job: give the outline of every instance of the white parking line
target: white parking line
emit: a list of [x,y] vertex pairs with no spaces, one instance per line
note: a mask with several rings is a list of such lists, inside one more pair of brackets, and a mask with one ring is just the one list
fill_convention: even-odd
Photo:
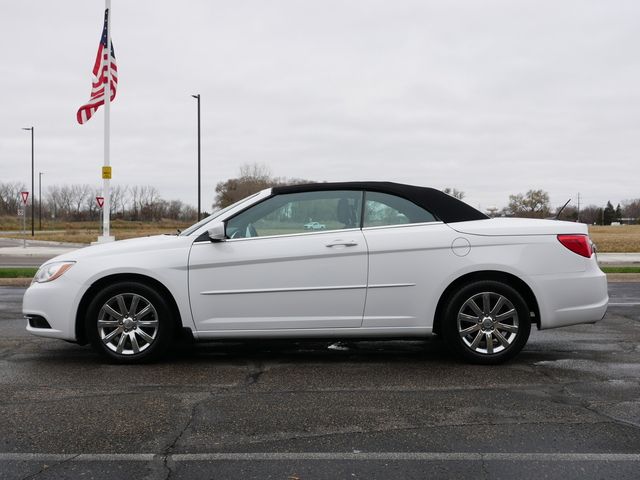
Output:
[[[327,452],[276,453],[257,452],[253,453],[221,453],[175,454],[168,455],[166,459],[176,462],[225,461],[446,461],[541,461],[554,462],[577,461],[640,462],[640,454],[602,453],[526,453],[518,452],[506,453],[490,452],[484,453],[462,452]],[[165,458],[165,456],[147,453],[133,454],[103,454],[97,453],[75,454],[14,453],[0,453],[0,461],[70,462],[87,461],[97,462],[124,461],[148,462]]]

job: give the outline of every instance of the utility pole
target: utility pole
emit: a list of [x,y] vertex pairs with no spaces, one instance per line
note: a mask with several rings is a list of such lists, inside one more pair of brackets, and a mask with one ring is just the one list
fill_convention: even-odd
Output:
[[201,220],[201,135],[200,94],[196,94],[191,96],[197,99],[197,134],[198,156],[197,181],[198,194],[197,205],[197,221]]
[[577,222],[580,222],[580,192],[578,192],[577,197]]

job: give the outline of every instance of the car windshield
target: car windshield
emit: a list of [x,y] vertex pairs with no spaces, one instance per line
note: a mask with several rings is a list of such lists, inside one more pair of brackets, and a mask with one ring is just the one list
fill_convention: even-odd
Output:
[[228,211],[248,201],[258,195],[259,192],[244,198],[235,203],[217,211],[181,232],[178,236],[187,236],[191,234],[207,223],[223,214]]

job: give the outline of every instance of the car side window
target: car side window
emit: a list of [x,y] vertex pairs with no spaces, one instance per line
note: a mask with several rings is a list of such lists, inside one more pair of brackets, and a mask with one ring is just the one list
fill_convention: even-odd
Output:
[[364,222],[363,227],[371,227],[397,225],[417,223],[432,222],[437,220],[434,215],[410,201],[406,199],[393,195],[377,192],[366,192],[365,197]]
[[228,238],[237,238],[258,237],[344,229],[349,228],[360,228],[361,205],[363,193],[359,191],[315,191],[307,192],[277,195],[266,200],[242,212],[227,221],[226,232]]

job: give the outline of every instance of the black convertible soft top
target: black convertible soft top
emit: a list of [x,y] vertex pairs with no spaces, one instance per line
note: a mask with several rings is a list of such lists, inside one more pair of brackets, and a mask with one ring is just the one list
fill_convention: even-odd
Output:
[[272,189],[273,194],[279,194],[296,193],[321,190],[325,191],[334,190],[365,190],[390,194],[404,198],[429,211],[439,219],[446,223],[485,219],[489,217],[465,203],[439,190],[432,188],[415,186],[389,182],[335,182],[331,183],[317,183],[283,186],[279,186]]

